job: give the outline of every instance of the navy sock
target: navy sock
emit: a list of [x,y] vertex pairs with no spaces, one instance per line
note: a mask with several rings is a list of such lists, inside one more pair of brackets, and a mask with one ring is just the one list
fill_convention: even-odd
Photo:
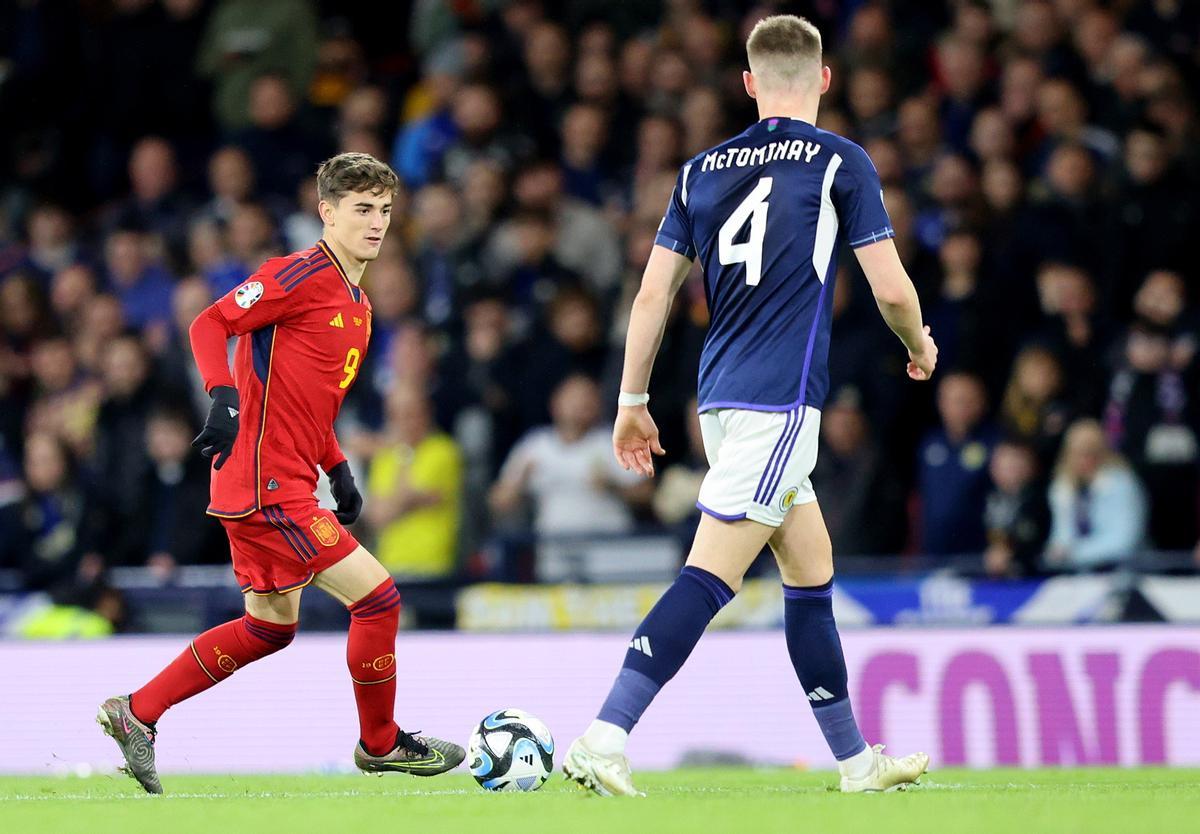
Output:
[[822,585],[810,587],[795,587],[784,584],[785,631],[788,650],[797,675],[811,705],[818,723],[835,758],[840,761],[861,752],[866,746],[853,715],[849,698],[846,665],[832,610],[832,580]]
[[735,594],[722,579],[703,569],[686,565],[675,581],[659,600],[641,623],[629,645],[622,669],[598,716],[599,720],[611,723],[630,731],[661,688],[676,674],[692,651],[710,621]]

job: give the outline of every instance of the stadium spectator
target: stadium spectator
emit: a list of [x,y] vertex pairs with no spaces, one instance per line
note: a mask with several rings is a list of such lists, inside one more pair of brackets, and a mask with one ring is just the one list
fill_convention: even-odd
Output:
[[85,312],[97,293],[97,282],[95,273],[91,268],[83,264],[75,264],[57,272],[51,282],[49,296],[50,306],[57,322],[67,334],[73,334],[78,330]]
[[1121,179],[1110,203],[1115,206],[1109,244],[1112,248],[1110,305],[1116,315],[1126,315],[1139,282],[1147,267],[1164,267],[1184,270],[1190,266],[1189,254],[1193,231],[1197,222],[1195,209],[1188,195],[1186,178],[1178,175],[1162,131],[1153,125],[1140,124],[1126,135]]
[[905,530],[904,492],[886,458],[872,437],[870,425],[862,407],[861,394],[853,387],[844,387],[828,400],[821,417],[821,443],[812,479],[835,553],[839,555],[883,555],[897,552],[903,547]]
[[1105,383],[1106,369],[1102,360],[1109,346],[1109,326],[1097,309],[1095,287],[1089,274],[1078,266],[1057,262],[1046,262],[1037,273],[1037,286],[1045,322],[1033,338],[1055,354],[1066,377],[1072,381],[1070,404],[1078,413],[1096,413],[1102,400]]
[[570,375],[581,374],[598,381],[604,373],[608,357],[596,298],[576,287],[567,286],[556,293],[547,305],[545,330],[536,334],[528,348],[528,354],[537,361],[526,363],[521,378],[519,404],[525,425],[534,425],[545,422],[549,414],[547,406],[555,389]]
[[49,202],[35,207],[30,213],[27,222],[28,245],[23,257],[12,266],[13,270],[20,270],[35,277],[43,286],[48,285],[54,274],[83,260],[83,248],[75,231],[71,215],[61,206]]
[[1196,355],[1200,335],[1184,315],[1184,289],[1181,278],[1173,272],[1151,272],[1136,296],[1135,307],[1140,317],[1126,334],[1120,359],[1111,382],[1104,416],[1107,439],[1132,465],[1146,487],[1150,505],[1149,535],[1157,548],[1182,551],[1192,544],[1197,535],[1198,464],[1200,460],[1200,365]]
[[[523,217],[546,217],[550,223],[551,242],[548,253],[564,269],[582,276],[593,292],[602,294],[613,290],[621,268],[621,250],[619,240],[611,225],[597,209],[564,194],[563,175],[557,164],[539,161],[519,171],[513,183],[513,195],[519,207],[530,212]],[[536,257],[518,242],[511,241],[512,237],[520,238],[522,231],[515,228],[515,224],[501,223],[489,251],[489,259],[497,258],[496,271],[501,273],[519,261],[530,262]]]
[[180,565],[209,564],[226,564],[228,555],[228,547],[218,522],[205,514],[209,501],[209,464],[194,453],[189,443],[199,430],[190,411],[176,406],[157,406],[146,420],[145,445],[149,464],[144,471],[140,492],[141,522],[136,526],[141,537],[122,556],[135,566],[146,565],[159,577],[167,577]]
[[35,344],[31,357],[32,378],[34,386],[26,417],[26,430],[30,435],[35,431],[48,432],[66,443],[76,457],[89,454],[102,390],[95,380],[80,372],[70,342],[64,337],[49,337]]
[[256,189],[256,174],[249,157],[242,148],[235,146],[225,146],[213,153],[208,162],[208,187],[212,197],[197,213],[197,217],[223,224],[229,222],[237,208],[252,198]]
[[211,401],[192,356],[188,330],[192,322],[212,301],[212,295],[206,283],[196,275],[183,279],[176,285],[172,300],[172,325],[166,341],[155,355],[155,385],[160,394],[160,399],[167,399],[190,411],[195,419],[202,419],[207,413]]
[[440,172],[442,159],[446,149],[458,138],[458,126],[451,114],[451,105],[458,89],[465,59],[462,43],[448,45],[431,54],[426,60],[422,77],[407,94],[409,102],[403,114],[403,124],[392,144],[391,163],[407,188],[418,189],[429,183]]
[[482,280],[478,242],[464,237],[462,218],[463,207],[460,195],[447,184],[435,184],[422,189],[414,196],[414,265],[421,278],[421,311],[424,321],[435,326],[445,326],[460,313],[459,307],[461,292]]
[[312,173],[318,163],[328,155],[328,143],[306,125],[298,109],[297,97],[285,76],[272,71],[255,78],[249,89],[249,124],[233,135],[233,143],[244,149],[257,175],[262,195],[289,199],[302,179]]
[[265,72],[282,72],[292,94],[298,95],[307,88],[313,74],[317,52],[318,25],[314,5],[310,0],[221,0],[212,11],[200,48],[197,67],[201,75],[214,81],[213,111],[220,126],[228,133],[244,127],[250,123],[249,104],[252,84]]
[[995,446],[989,468],[993,488],[987,497],[984,520],[988,542],[983,558],[983,568],[988,575],[994,578],[1030,576],[1036,573],[1049,529],[1049,515],[1043,483],[1039,479],[1040,467],[1035,448],[1026,441],[1018,439],[1004,439]]
[[421,387],[400,384],[391,390],[387,403],[387,421],[378,450],[371,460],[367,477],[366,519],[377,534],[376,557],[395,576],[409,579],[445,577],[455,573],[463,477],[463,460],[457,444],[450,436],[437,430],[432,421],[431,404]]
[[21,566],[28,588],[43,589],[74,582],[78,578],[90,579],[84,572],[94,575],[98,563],[92,549],[96,545],[94,506],[78,477],[76,461],[63,441],[46,432],[36,432],[26,437],[24,460],[24,475],[28,491],[22,505],[23,538]]
[[166,246],[166,254],[174,261],[179,261],[183,256],[186,244],[187,220],[194,207],[191,200],[181,188],[175,150],[171,144],[161,137],[151,136],[138,141],[131,151],[128,164],[130,194],[111,209],[108,218],[108,227],[113,230],[136,229],[155,236]]
[[451,112],[456,131],[455,139],[446,148],[430,178],[459,183],[472,163],[481,160],[489,160],[511,170],[520,161],[529,157],[534,151],[533,140],[525,134],[511,129],[503,116],[503,105],[496,91],[485,84],[473,83],[456,90],[451,107]]
[[985,420],[987,412],[987,395],[981,380],[968,372],[953,371],[943,376],[937,390],[937,407],[942,426],[928,433],[919,447],[917,480],[921,501],[920,552],[932,554],[956,554],[982,551],[985,545],[983,513],[988,487],[988,463],[995,440],[994,430]]
[[1086,418],[1076,422],[1068,429],[1050,489],[1051,530],[1044,557],[1045,566],[1054,569],[1083,570],[1111,567],[1127,560],[1145,544],[1147,505],[1143,487],[1129,465],[1111,449],[1098,422]]
[[149,360],[141,341],[132,333],[113,338],[104,348],[101,372],[104,395],[97,419],[94,451],[88,464],[104,488],[97,491],[96,500],[104,513],[103,554],[116,564],[129,564],[135,561],[134,553],[144,523],[141,512],[141,486],[148,461],[145,451],[145,425],[154,397]]
[[1014,361],[1012,373],[1004,393],[1001,409],[1001,422],[1007,433],[1031,443],[1043,469],[1048,468],[1056,458],[1062,435],[1075,416],[1069,406],[1061,400],[1068,382],[1055,355],[1043,347],[1032,345],[1022,350]]
[[151,327],[161,328],[170,316],[173,278],[165,269],[151,260],[148,241],[140,229],[131,227],[116,230],[108,236],[105,247],[106,278],[114,294],[120,302],[124,320],[129,325],[139,329]]
[[599,425],[600,407],[599,389],[591,379],[576,374],[565,379],[555,390],[551,402],[552,425],[531,429],[513,448],[488,499],[496,520],[510,519],[519,511],[525,498],[532,499],[533,529],[541,536],[589,533],[627,533],[633,529],[632,505],[649,501],[653,484],[620,466],[613,457],[608,429]]

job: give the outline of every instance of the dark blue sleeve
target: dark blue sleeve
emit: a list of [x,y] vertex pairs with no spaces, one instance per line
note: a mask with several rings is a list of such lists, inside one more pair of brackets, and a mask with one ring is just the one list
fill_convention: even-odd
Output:
[[894,237],[895,233],[883,202],[882,186],[876,169],[866,152],[857,145],[850,143],[843,153],[842,163],[835,175],[833,186],[834,197],[843,231],[850,246],[857,247]]
[[691,165],[685,165],[677,179],[668,207],[655,237],[655,244],[665,247],[690,259],[695,259],[696,252],[690,219],[687,214],[686,207],[687,180]]

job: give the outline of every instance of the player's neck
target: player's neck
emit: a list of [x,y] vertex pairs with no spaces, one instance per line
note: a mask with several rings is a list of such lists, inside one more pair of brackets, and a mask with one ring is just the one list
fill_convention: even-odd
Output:
[[802,98],[765,98],[760,95],[756,102],[760,121],[770,118],[787,118],[794,119],[815,125],[818,111],[818,99],[810,101]]
[[358,286],[364,273],[367,262],[354,257],[342,247],[332,235],[326,235],[322,238],[334,255],[349,281],[354,285]]

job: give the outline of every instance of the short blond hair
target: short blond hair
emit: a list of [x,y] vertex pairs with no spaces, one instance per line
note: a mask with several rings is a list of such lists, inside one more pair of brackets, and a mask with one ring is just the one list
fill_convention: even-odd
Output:
[[808,19],[793,15],[774,15],[763,18],[755,25],[746,42],[746,50],[750,70],[761,85],[773,88],[786,88],[813,83],[819,77],[822,55],[822,44],[820,32]]

